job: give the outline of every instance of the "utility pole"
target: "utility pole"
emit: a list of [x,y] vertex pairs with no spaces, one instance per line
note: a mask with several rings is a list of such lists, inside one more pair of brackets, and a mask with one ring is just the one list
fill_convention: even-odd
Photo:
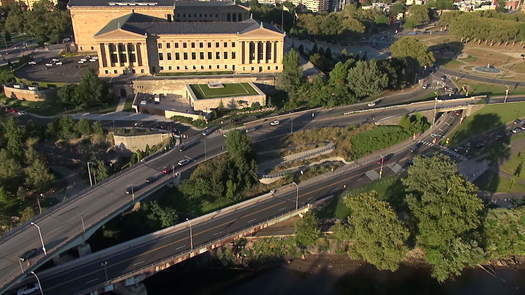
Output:
[[508,96],[509,92],[509,87],[507,86],[505,93],[504,103],[508,102],[507,101]]
[[298,210],[298,206],[299,192],[299,187],[297,183],[296,182],[292,182],[292,184],[296,186],[296,210]]
[[34,275],[37,281],[38,285],[41,295],[44,295],[43,291],[39,278],[34,271],[31,271],[31,274]]
[[44,197],[42,193],[41,192],[39,196],[37,196],[37,203],[39,210],[39,214],[42,214],[42,210],[40,202],[40,198],[43,198]]
[[94,186],[93,185],[91,174],[90,167],[90,163],[88,160],[87,165],[89,178],[90,184],[90,186]]
[[434,112],[432,125],[436,124],[435,123],[437,112],[437,108],[438,96],[436,96],[435,99],[434,108]]
[[382,154],[381,157],[380,161],[381,167],[380,165],[379,179],[383,178],[382,177],[383,169],[384,162],[384,158]]
[[40,239],[42,247],[42,248],[44,255],[48,255],[47,254],[44,243],[43,238],[40,227],[36,224],[36,223],[32,222],[30,224],[36,227],[39,234]]
[[105,275],[105,280],[106,282],[110,279],[108,279],[107,266],[108,262],[106,261],[103,262],[102,261],[100,265],[103,267]]
[[187,217],[186,220],[188,222],[189,226],[190,242],[190,249],[193,250],[193,245],[192,230],[192,226],[191,222]]

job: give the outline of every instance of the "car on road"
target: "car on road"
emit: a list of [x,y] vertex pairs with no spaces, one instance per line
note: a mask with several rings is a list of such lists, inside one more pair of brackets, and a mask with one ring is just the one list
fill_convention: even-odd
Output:
[[37,283],[32,283],[34,284],[27,285],[22,288],[18,289],[17,293],[15,294],[20,295],[27,295],[36,293],[39,289]]
[[31,65],[35,65],[38,63],[36,61],[32,60],[33,61],[29,61],[28,64]]
[[281,123],[277,120],[273,120],[275,121],[270,122],[270,126],[276,126],[280,124]]
[[512,133],[516,134],[517,133],[521,132],[523,130],[521,128],[517,127],[513,129],[512,128]]
[[17,115],[21,116],[26,114],[27,113],[23,111],[19,111],[18,110]]
[[167,174],[171,173],[173,170],[173,166],[167,166],[161,170],[161,173],[166,175]]
[[202,131],[202,135],[205,136],[206,136],[212,133],[216,130],[218,129],[215,127],[210,127]]
[[382,161],[383,163],[383,164],[388,161],[392,159],[394,155],[394,153],[391,153],[379,159],[376,163],[379,165],[380,165]]
[[183,152],[186,148],[186,146],[184,145],[179,145],[178,150],[179,152]]
[[374,102],[370,102],[366,105],[369,107],[373,107],[377,104]]
[[133,194],[141,188],[137,186],[130,186],[126,188],[126,194],[131,195],[129,194]]
[[191,161],[191,159],[182,159],[184,160],[180,160],[178,163],[179,167],[180,165],[181,167],[186,165],[190,163]]
[[159,177],[159,175],[154,175],[156,176],[150,176],[146,178],[146,183],[151,183],[156,181]]
[[32,258],[37,256],[42,253],[42,249],[40,248],[34,248],[25,252],[19,256],[20,261],[24,262]]
[[429,88],[430,86],[430,84],[426,83],[427,84],[423,84],[422,88],[425,89]]
[[522,125],[523,124],[523,120],[517,119],[513,121],[513,124],[516,125]]

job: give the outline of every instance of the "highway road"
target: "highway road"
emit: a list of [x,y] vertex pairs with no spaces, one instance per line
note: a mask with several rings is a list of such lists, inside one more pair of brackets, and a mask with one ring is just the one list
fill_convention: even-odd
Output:
[[[347,167],[327,175],[322,175],[299,185],[299,197],[296,205],[296,189],[292,186],[287,186],[278,190],[272,198],[217,216],[209,220],[192,225],[192,240],[190,241],[189,227],[179,228],[159,236],[155,236],[145,240],[140,238],[128,242],[126,247],[114,247],[103,250],[38,274],[45,294],[64,295],[71,295],[104,283],[123,274],[149,266],[164,259],[189,251],[192,243],[197,248],[231,234],[237,233],[265,221],[295,210],[296,206],[300,207],[324,197],[341,192],[344,187],[353,187],[363,185],[371,181],[362,175],[369,170],[378,170],[379,166],[374,157],[354,168]],[[433,133],[443,135],[459,122],[460,117],[454,114],[450,114],[445,116]],[[396,162],[403,166],[413,155],[409,150],[416,142],[412,142],[406,146],[385,164]],[[418,152],[423,152],[431,148],[423,144]],[[421,140],[431,142],[430,136]],[[34,278],[29,278],[25,283],[31,283]],[[388,172],[385,167],[385,176]]]
[[[161,156],[146,163],[141,163],[126,171],[99,184],[93,188],[64,202],[36,217],[33,221],[40,226],[48,255],[44,257],[41,255],[23,264],[24,271],[30,271],[35,269],[54,255],[67,250],[72,241],[81,241],[84,226],[89,231],[97,228],[110,219],[131,206],[133,202],[132,196],[125,194],[126,188],[133,185],[142,185],[147,177],[159,175],[159,171],[167,165],[172,165],[184,158],[190,158],[194,160],[191,165],[195,165],[205,158],[209,158],[222,152],[224,138],[215,132],[204,140],[203,135],[196,135],[189,139],[195,142],[182,153],[175,150],[170,151]],[[340,109],[316,113],[312,118],[312,113],[308,112],[302,114],[293,119],[286,119],[278,127],[271,127],[264,121],[250,127],[256,127],[255,131],[249,133],[252,137],[256,147],[270,148],[275,139],[283,136],[293,130],[331,126],[342,126],[364,122],[371,122],[416,111],[431,110],[434,106],[433,102],[408,107],[402,106],[393,109],[373,111],[347,115]],[[0,288],[3,289],[15,280],[22,277],[18,256],[28,250],[41,247],[36,227],[26,223],[0,238]],[[135,198],[140,199],[169,179],[169,174],[135,192]],[[441,106],[457,106],[465,103],[451,100],[442,102]]]

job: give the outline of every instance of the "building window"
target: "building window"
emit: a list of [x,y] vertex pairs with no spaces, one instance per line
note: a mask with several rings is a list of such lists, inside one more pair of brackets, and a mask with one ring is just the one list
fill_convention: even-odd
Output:
[[206,47],[211,48],[211,42],[208,42],[208,46]]
[[159,60],[162,61],[163,59],[163,53],[159,53]]
[[203,48],[204,45],[203,42],[200,42],[199,44],[199,48]]
[[218,70],[220,67],[219,65],[216,66]]
[[196,70],[196,66],[193,66],[193,70]]
[[228,53],[226,52],[224,52],[224,59],[228,59]]
[[161,71],[165,69],[164,68],[163,66],[160,66],[160,69]]
[[177,48],[179,48],[179,44],[176,42],[175,44],[174,42],[174,47]]
[[196,53],[194,52],[192,52],[192,58],[190,59],[195,60],[196,60]]
[[200,67],[202,71],[204,68],[205,67],[201,65]]
[[105,74],[108,74],[110,72],[107,70],[105,70]]
[[171,53],[167,53],[166,56],[167,56],[167,60],[172,60],[172,58]]
[[193,42],[191,42],[191,48],[195,48],[195,43]]
[[204,52],[200,52],[200,59],[203,60],[204,60],[205,56],[204,58]]
[[172,66],[168,66],[168,70],[172,71],[170,70],[172,70]]
[[158,48],[161,49],[162,47],[162,43],[159,42],[158,44]]
[[178,66],[177,65],[176,70],[179,70],[181,68]]
[[224,42],[224,47],[226,48],[228,44],[227,42]]
[[228,65],[225,65],[225,69],[229,68],[228,67]]
[[170,48],[171,44],[172,43],[167,42],[169,43],[166,43],[166,48]]
[[209,65],[209,69],[212,69],[212,67],[213,66]]
[[144,69],[141,69],[141,73],[144,73]]
[[232,59],[235,59],[236,58],[236,54],[237,53],[233,52],[231,54]]
[[219,42],[216,42],[216,48],[219,48],[220,44]]
[[185,42],[183,42],[183,48],[187,48],[187,43]]
[[116,70],[114,70],[114,74],[117,74],[119,72]]
[[95,47],[91,46],[91,50],[94,50],[94,48]]
[[188,53],[184,53],[183,58],[184,56],[184,60],[188,60]]
[[220,52],[216,52],[216,59],[219,60],[220,58]]
[[188,70],[188,68],[189,67],[185,66],[185,70]]
[[212,58],[212,53],[210,52],[206,53],[208,54],[208,59],[211,60]]
[[180,60],[180,55],[177,51],[177,53],[175,53],[175,58],[176,60]]
[[235,65],[232,65],[232,70],[235,70]]

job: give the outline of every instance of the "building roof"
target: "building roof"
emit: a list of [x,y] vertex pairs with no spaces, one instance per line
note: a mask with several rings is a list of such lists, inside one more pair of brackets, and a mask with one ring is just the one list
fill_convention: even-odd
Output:
[[175,14],[192,14],[196,13],[200,14],[205,13],[211,14],[219,13],[222,11],[228,12],[239,13],[247,12],[249,9],[243,6],[234,4],[233,2],[206,2],[203,1],[199,2],[176,2],[175,7]]
[[88,6],[166,6],[171,7],[176,6],[189,7],[187,6],[198,7],[204,7],[208,6],[216,7],[231,6],[235,6],[235,3],[231,1],[188,1],[166,0],[70,0],[67,7]]
[[95,35],[96,36],[119,29],[139,34],[154,34],[158,35],[165,34],[241,34],[260,28],[265,28],[280,33],[282,33],[272,25],[259,23],[252,19],[239,22],[169,22],[163,19],[153,17],[136,13],[132,13],[112,20]]

